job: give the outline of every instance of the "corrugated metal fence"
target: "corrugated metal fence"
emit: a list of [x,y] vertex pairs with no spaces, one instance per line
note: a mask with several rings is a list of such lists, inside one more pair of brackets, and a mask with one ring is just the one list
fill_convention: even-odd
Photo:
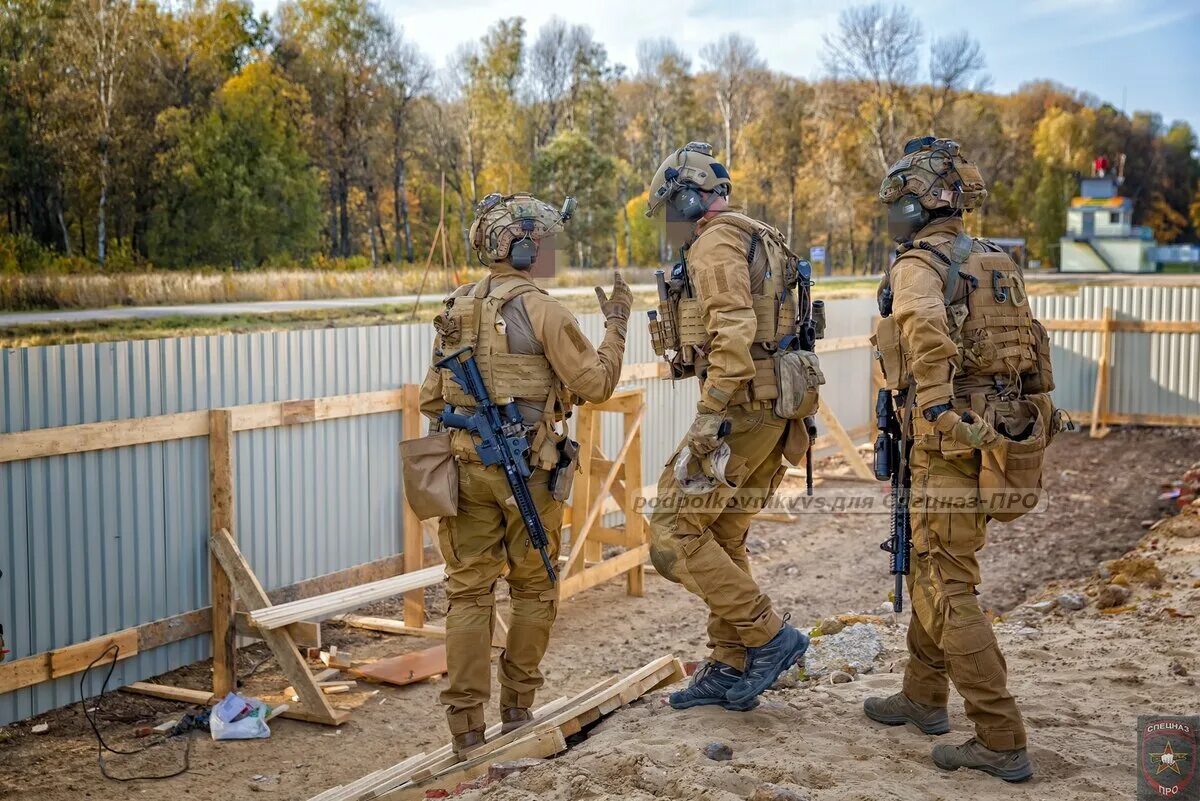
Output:
[[[207,606],[209,585],[206,546],[209,512],[207,439],[195,438],[0,464],[0,616],[14,659]],[[0,434],[254,403],[365,392],[421,382],[432,346],[432,327],[426,324],[281,332],[15,349],[0,353]],[[400,414],[391,413],[239,433],[235,443],[237,527],[240,545],[267,590],[401,552],[403,546],[398,451]],[[644,474],[652,481],[692,414],[696,399],[694,382],[673,383],[643,380],[651,413],[644,427]],[[861,350],[829,354],[826,365],[834,407],[854,410],[843,420],[849,429],[867,423],[867,406],[855,387],[866,378],[870,357]],[[113,687],[158,674],[209,655],[208,638],[197,636],[116,663]],[[0,695],[0,725],[78,700],[78,674]],[[850,299],[829,304],[829,337],[868,332],[872,304]],[[646,328],[637,321],[631,326],[626,364],[654,361]],[[605,415],[605,447],[610,454],[617,450],[618,418]],[[598,342],[604,325],[599,314],[582,319],[585,332]],[[100,674],[91,676],[85,689],[90,694],[99,691]]]
[[[206,438],[191,439],[0,464],[0,619],[16,659],[208,605],[208,458]],[[367,392],[421,381],[432,345],[431,325],[400,325],[156,340],[7,350],[0,354],[0,433],[264,402]],[[238,538],[250,563],[268,590],[398,553],[403,548],[398,453],[401,415],[392,413],[245,432],[235,438]],[[1113,410],[1200,415],[1200,336],[1126,333],[1119,336],[1114,354]],[[1107,305],[1122,319],[1200,320],[1200,287],[1119,287],[1082,289],[1077,295],[1033,298],[1039,318],[1098,319]],[[652,482],[694,413],[696,382],[646,381],[649,416],[643,428],[644,476]],[[827,353],[821,358],[828,382],[822,395],[847,429],[865,431],[870,424],[869,351],[861,349]],[[1054,333],[1058,405],[1071,409],[1090,409],[1101,335],[1089,332]],[[209,655],[208,638],[198,637],[159,648],[116,663],[114,687],[155,675]],[[0,695],[0,725],[77,700],[78,675]],[[828,339],[868,334],[875,301],[865,298],[828,302]],[[639,319],[631,325],[625,364],[654,362],[647,332]],[[605,415],[604,442],[609,455],[619,448],[618,418]],[[582,319],[585,333],[598,342],[603,330],[599,314]],[[85,688],[89,694],[99,690],[98,675]]]
[[[1118,414],[1200,416],[1200,333],[1122,332],[1111,335],[1108,411]],[[1115,320],[1200,322],[1200,286],[1086,286],[1073,295],[1036,296],[1030,299],[1037,318],[1053,320],[1101,320],[1106,309],[1111,309]],[[1054,393],[1055,403],[1066,410],[1091,411],[1101,351],[1101,331],[1055,331],[1051,333],[1056,389]]]

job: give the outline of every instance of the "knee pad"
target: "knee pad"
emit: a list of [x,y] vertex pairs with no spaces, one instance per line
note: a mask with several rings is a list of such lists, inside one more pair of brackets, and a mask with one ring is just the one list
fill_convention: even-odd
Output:
[[650,560],[655,569],[661,576],[675,583],[679,583],[679,579],[674,572],[674,566],[678,557],[674,549],[661,547],[652,544],[650,548]]

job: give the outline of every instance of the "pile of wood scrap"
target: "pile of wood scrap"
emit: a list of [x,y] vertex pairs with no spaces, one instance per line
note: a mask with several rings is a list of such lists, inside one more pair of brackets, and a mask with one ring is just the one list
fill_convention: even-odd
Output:
[[509,734],[501,734],[499,723],[488,729],[486,743],[466,755],[465,762],[456,758],[448,745],[427,754],[418,754],[394,766],[376,771],[349,784],[329,789],[309,801],[347,801],[424,799],[429,790],[451,790],[460,784],[487,773],[492,763],[527,758],[546,758],[567,750],[566,739],[610,713],[654,690],[677,682],[684,677],[683,667],[677,658],[667,655],[626,676],[606,679],[572,698],[559,698],[536,710],[533,722]]

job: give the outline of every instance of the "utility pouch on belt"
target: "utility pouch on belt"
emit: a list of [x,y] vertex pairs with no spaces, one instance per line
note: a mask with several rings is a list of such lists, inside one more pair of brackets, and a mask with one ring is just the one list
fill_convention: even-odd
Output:
[[451,449],[451,432],[445,431],[419,438],[402,441],[400,447],[405,498],[419,519],[423,520],[438,517],[455,516],[457,512],[459,490],[458,469]]
[[1000,401],[989,405],[987,419],[1000,436],[996,446],[982,452],[979,485],[982,508],[991,518],[1004,522],[1016,519],[1034,508],[1040,499],[1045,449],[1053,435],[1057,418],[1050,397],[1045,394],[1036,394],[1009,401]]
[[579,457],[579,444],[568,437],[564,438],[558,445],[559,457],[555,467],[550,471],[549,486],[553,499],[560,502],[566,501],[571,494],[574,478],[578,469]]
[[820,367],[817,355],[810,351],[787,350],[774,353],[776,379],[778,383],[778,394],[774,404],[775,414],[781,418],[790,420],[799,419],[814,414],[817,410],[820,386],[826,382]]
[[899,326],[894,317],[889,316],[879,319],[875,332],[870,339],[884,376],[886,389],[896,391],[906,390],[909,385],[909,374],[902,346]]
[[1022,387],[1026,393],[1039,394],[1052,392],[1055,387],[1051,357],[1051,345],[1047,331],[1039,321],[1034,319],[1032,323],[1034,337],[1035,369],[1033,373],[1022,376]]

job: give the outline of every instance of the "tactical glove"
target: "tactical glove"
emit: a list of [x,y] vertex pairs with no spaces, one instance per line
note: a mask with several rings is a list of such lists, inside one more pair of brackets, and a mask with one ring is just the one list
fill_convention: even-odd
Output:
[[693,456],[700,458],[714,451],[721,443],[720,428],[725,419],[723,414],[698,412],[687,434],[687,445]]
[[618,271],[614,271],[614,281],[611,296],[607,295],[601,287],[597,286],[595,290],[602,314],[606,317],[606,322],[619,321],[620,328],[624,331],[631,312],[633,297],[628,286]]
[[986,421],[967,410],[961,416],[952,409],[941,412],[935,422],[935,429],[944,436],[948,436],[954,441],[968,447],[980,450],[989,450],[995,445],[999,437],[997,433]]

